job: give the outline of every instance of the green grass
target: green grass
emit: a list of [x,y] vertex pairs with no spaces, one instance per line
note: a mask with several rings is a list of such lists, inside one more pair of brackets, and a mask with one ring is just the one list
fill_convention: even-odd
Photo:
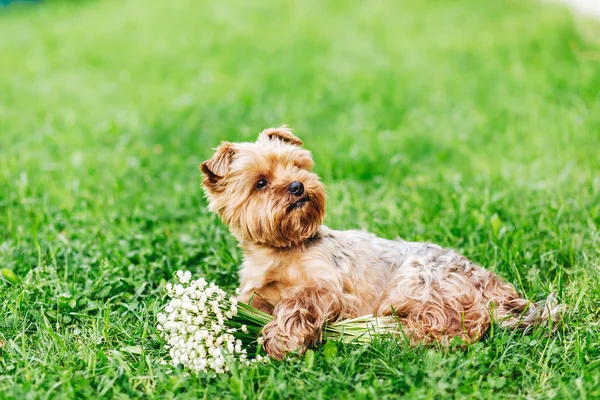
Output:
[[[0,8],[0,267],[12,271],[0,280],[0,398],[324,398],[498,398],[600,398],[600,52],[594,23],[574,21],[564,10],[532,1],[268,1],[109,1],[51,2]],[[316,350],[314,365],[296,357],[212,379],[191,376],[158,363],[164,355],[154,316],[166,301],[162,289],[176,269],[187,269],[233,291],[242,254],[226,228],[206,210],[197,166],[221,140],[253,140],[261,129],[287,122],[314,153],[316,169],[328,187],[328,225],[336,229],[365,228],[382,236],[431,241],[454,248],[509,280],[531,299],[541,299],[554,289],[569,309],[556,333],[549,337],[543,327],[530,335],[496,329],[469,349],[410,348],[399,342],[382,342],[369,347],[339,346],[337,355]]]

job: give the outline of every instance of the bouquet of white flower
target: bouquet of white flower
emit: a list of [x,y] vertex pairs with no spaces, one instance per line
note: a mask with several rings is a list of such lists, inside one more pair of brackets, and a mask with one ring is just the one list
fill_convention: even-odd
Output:
[[[269,358],[260,354],[261,334],[262,329],[273,317],[247,304],[241,303],[213,283],[208,284],[205,279],[191,280],[191,272],[177,271],[179,284],[167,284],[166,288],[168,295],[171,299],[162,312],[157,315],[158,323],[157,328],[167,343],[165,347],[169,350],[172,366],[181,365],[194,373],[209,372],[220,374],[229,371],[227,359],[246,365],[267,360]],[[338,322],[324,326],[324,339],[340,341],[347,343],[365,343],[377,336],[402,333],[399,324],[393,317],[378,318],[369,315]],[[249,355],[248,351],[255,349],[254,354]]]

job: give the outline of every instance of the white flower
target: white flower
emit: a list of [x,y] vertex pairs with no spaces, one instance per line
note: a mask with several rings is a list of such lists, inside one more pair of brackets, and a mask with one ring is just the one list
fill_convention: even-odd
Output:
[[184,284],[189,282],[191,278],[191,272],[189,271],[182,271],[180,270],[176,272],[180,282]]
[[203,278],[196,280],[191,280],[191,273],[187,271],[177,271],[176,275],[180,283],[174,285],[170,283],[165,286],[168,295],[171,299],[162,312],[157,314],[157,328],[166,343],[165,347],[169,352],[171,359],[171,365],[176,366],[181,365],[193,373],[208,372],[220,374],[229,371],[229,367],[225,362],[225,357],[231,357],[244,365],[250,365],[253,361],[265,360],[265,356],[250,359],[240,340],[235,338],[238,332],[249,333],[247,325],[230,325],[230,321],[238,315],[238,301],[226,293],[213,283],[208,284]]

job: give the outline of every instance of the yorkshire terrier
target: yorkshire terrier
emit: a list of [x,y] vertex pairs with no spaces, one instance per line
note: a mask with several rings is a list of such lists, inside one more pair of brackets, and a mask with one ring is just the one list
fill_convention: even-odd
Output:
[[535,304],[520,296],[513,286],[452,250],[442,248],[434,244],[383,239],[364,231],[335,231],[322,225],[325,214],[325,192],[318,176],[312,172],[313,162],[310,152],[301,147],[304,143],[285,126],[263,130],[256,142],[233,143],[223,142],[210,159],[201,164],[203,183],[211,211],[217,213],[240,243],[244,256],[240,272],[241,283],[239,299],[273,315],[275,319],[263,328],[263,347],[270,356],[279,360],[290,352],[302,352],[321,340],[322,327],[326,322],[372,314],[376,316],[396,315],[406,336],[413,343],[446,343],[456,336],[466,342],[478,341],[494,321],[505,327],[526,329],[549,319],[556,320],[558,308],[552,295],[545,303]]

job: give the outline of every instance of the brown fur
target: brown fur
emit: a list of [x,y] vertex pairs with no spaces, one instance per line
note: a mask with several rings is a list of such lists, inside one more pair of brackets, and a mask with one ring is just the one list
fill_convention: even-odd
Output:
[[[240,271],[241,285],[240,300],[247,301],[252,297],[253,305],[274,315],[274,320],[263,329],[265,350],[273,357],[279,359],[292,350],[303,351],[320,340],[324,322],[370,314],[382,316],[394,314],[400,319],[403,329],[412,343],[448,342],[453,336],[469,341],[480,339],[495,318],[505,327],[528,328],[550,318],[555,319],[558,309],[551,296],[546,304],[534,304],[520,296],[512,285],[503,282],[496,276],[453,251],[432,244],[383,239],[362,231],[333,231],[322,225],[325,214],[325,192],[319,178],[311,171],[313,164],[310,152],[300,147],[303,143],[284,126],[263,131],[254,143],[221,143],[212,158],[200,165],[204,175],[203,183],[209,202],[209,208],[219,215],[239,241],[244,252],[244,262]],[[292,181],[304,184],[304,192],[300,197],[287,190]],[[267,186],[257,188],[257,183],[264,179]]]

